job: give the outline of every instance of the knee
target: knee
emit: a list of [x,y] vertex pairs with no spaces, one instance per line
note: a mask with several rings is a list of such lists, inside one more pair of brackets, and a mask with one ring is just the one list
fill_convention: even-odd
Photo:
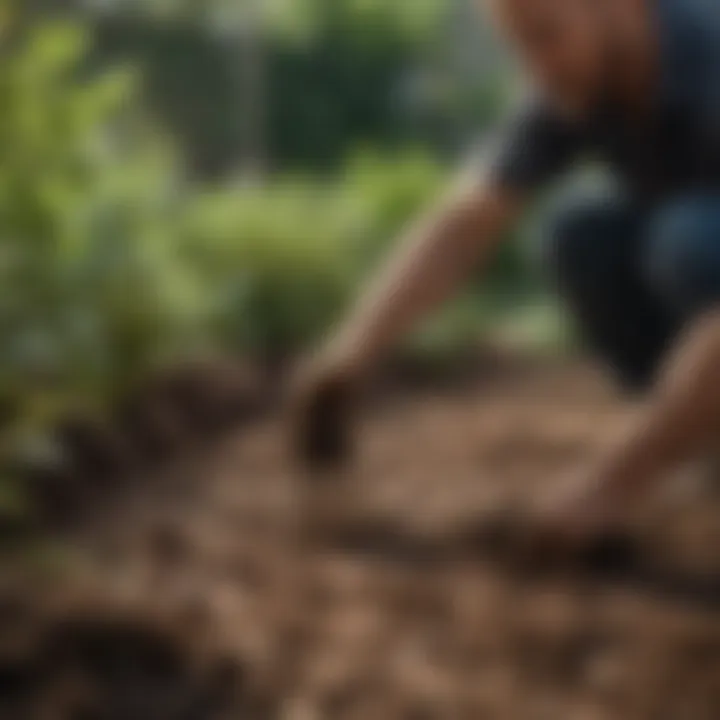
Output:
[[606,237],[612,211],[603,204],[588,202],[563,207],[553,213],[544,236],[541,251],[541,262],[561,288],[568,289],[588,287],[595,284],[594,280],[602,273],[603,255],[607,248]]
[[659,212],[650,224],[650,234],[644,270],[650,285],[655,294],[664,299],[677,311],[686,314],[696,313],[707,309],[720,299],[720,224],[709,218],[705,208],[700,202],[687,201],[672,205]]

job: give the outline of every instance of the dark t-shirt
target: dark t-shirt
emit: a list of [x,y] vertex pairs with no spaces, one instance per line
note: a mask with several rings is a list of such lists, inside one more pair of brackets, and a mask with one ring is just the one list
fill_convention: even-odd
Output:
[[580,123],[563,118],[541,99],[530,99],[505,130],[491,168],[491,177],[500,184],[514,190],[531,190],[552,179],[581,156],[605,161],[618,177],[638,199],[653,201],[672,194],[695,190],[720,190],[720,0],[653,0],[661,44],[661,83],[649,119],[641,123],[631,121],[612,107],[599,108]]

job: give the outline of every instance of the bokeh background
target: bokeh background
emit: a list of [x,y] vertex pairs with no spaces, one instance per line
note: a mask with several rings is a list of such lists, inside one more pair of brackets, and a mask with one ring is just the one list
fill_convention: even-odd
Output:
[[[269,357],[286,356],[312,344],[335,320],[407,219],[432,199],[456,167],[496,121],[516,86],[504,57],[470,1],[424,0],[410,4],[369,0],[232,2],[99,1],[95,2],[4,2],[2,217],[3,236],[2,403],[10,416],[51,412],[64,403],[105,402],[159,362],[210,348]],[[474,340],[490,315],[508,307],[537,306],[537,285],[519,243],[508,246],[489,279],[427,327],[418,343],[443,353]]]
[[[370,548],[304,547],[295,534],[304,480],[285,458],[286,435],[278,389],[287,369],[335,323],[409,218],[426,206],[491,133],[518,93],[519,75],[471,0],[0,0],[0,579],[0,717],[15,720],[443,719],[714,720],[720,713],[720,635],[716,587],[668,580],[650,588],[568,578],[540,579],[505,572],[476,553],[472,525],[502,492],[522,496],[538,491],[605,448],[630,411],[580,356],[558,308],[530,262],[542,208],[532,210],[501,251],[488,277],[476,280],[397,349],[367,420],[356,484],[369,515],[389,520],[394,532],[368,530]],[[672,528],[663,515],[649,531],[655,554],[711,579],[717,576],[718,519],[707,500],[684,506]],[[391,541],[405,527],[411,548]]]
[[[505,56],[470,0],[393,3],[370,0],[151,2],[11,2],[3,2],[2,226],[3,230],[0,393],[9,446],[46,445],[40,434],[69,411],[102,411],[159,366],[215,350],[275,363],[311,346],[338,318],[409,218],[429,203],[495,124],[518,86]],[[407,352],[440,364],[475,345],[484,327],[509,322],[515,335],[536,345],[556,346],[559,323],[526,259],[534,222],[503,250],[494,271],[410,339]]]

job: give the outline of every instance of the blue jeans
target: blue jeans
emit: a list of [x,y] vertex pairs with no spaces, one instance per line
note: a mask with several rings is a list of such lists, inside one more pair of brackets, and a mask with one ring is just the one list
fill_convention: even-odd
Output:
[[720,197],[698,195],[678,198],[652,210],[641,210],[628,201],[611,197],[577,202],[561,211],[552,224],[546,255],[559,290],[570,306],[591,348],[610,364],[621,382],[631,390],[643,390],[651,385],[661,361],[684,325],[720,301]]

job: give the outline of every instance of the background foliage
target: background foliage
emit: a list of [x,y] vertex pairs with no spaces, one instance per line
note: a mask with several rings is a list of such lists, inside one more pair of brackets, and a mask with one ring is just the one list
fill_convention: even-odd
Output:
[[[447,4],[427,1],[410,5],[366,0],[278,0],[264,19],[253,47],[262,49],[262,94],[248,94],[236,71],[247,50],[242,40],[243,17],[212,14],[235,5],[123,3],[101,13],[50,12],[47,7],[3,4],[7,40],[0,69],[0,277],[4,290],[0,303],[0,397],[6,450],[71,409],[104,407],[162,362],[215,349],[272,358],[297,352],[328,330],[405,222],[438,192],[449,172],[452,136],[464,140],[465,127],[482,129],[497,111],[503,74],[452,73],[451,55],[458,38],[448,33]],[[424,328],[415,347],[436,357],[475,341],[482,318],[498,309],[476,290]],[[504,253],[489,285],[508,297],[531,285],[517,251],[511,248]],[[247,172],[245,116],[257,110],[252,100],[262,100],[262,174]]]

